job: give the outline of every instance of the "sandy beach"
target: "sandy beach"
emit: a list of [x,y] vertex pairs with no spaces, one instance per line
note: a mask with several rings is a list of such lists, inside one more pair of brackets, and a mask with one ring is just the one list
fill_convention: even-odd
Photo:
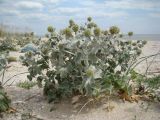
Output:
[[[139,64],[136,68],[137,72],[141,73],[145,73],[147,68],[147,66],[151,65],[150,66],[148,70],[149,74],[155,73],[156,74],[160,73],[160,54],[154,57],[151,57]],[[153,55],[159,53],[160,53],[160,41],[147,41],[147,43],[142,50],[142,53],[140,57],[143,57]]]

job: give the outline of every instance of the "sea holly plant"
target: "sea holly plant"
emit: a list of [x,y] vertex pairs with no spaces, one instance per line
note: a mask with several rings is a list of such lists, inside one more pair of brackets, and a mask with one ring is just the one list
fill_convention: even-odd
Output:
[[69,21],[69,26],[63,30],[62,29],[59,33],[55,31],[55,29],[50,26],[48,27],[49,36],[48,40],[39,45],[39,51],[41,52],[35,53],[29,52],[22,56],[21,59],[24,65],[28,67],[29,75],[27,76],[29,80],[36,78],[39,86],[44,88],[44,93],[48,98],[50,102],[64,97],[68,97],[79,94],[90,96],[97,96],[105,92],[109,92],[110,94],[114,91],[123,90],[128,90],[129,92],[130,87],[128,83],[131,79],[130,74],[132,67],[131,65],[137,60],[137,58],[141,53],[141,48],[144,46],[143,41],[128,41],[119,39],[119,34],[120,30],[118,27],[114,26],[107,30],[101,30],[96,23],[95,24],[89,16],[88,20],[84,26],[80,26],[72,20]]

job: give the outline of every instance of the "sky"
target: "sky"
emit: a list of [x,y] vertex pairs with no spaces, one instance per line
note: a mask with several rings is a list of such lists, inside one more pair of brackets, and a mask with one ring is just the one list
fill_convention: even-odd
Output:
[[68,22],[71,18],[77,23],[82,25],[85,23],[88,16],[91,16],[96,23],[102,28],[106,30],[111,26],[115,25],[120,27],[122,33],[126,33],[132,30],[136,34],[160,34],[160,0],[0,0],[0,24],[4,24],[14,26],[18,28],[24,28],[27,30],[35,31],[34,32],[41,35],[46,33],[46,29],[48,25],[52,25],[58,30],[68,26]]

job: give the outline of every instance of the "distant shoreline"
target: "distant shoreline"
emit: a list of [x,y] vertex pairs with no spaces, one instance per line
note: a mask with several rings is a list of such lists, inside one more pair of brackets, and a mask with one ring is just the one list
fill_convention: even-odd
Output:
[[160,41],[160,34],[136,34],[130,37],[126,35],[124,35],[124,39],[130,40],[128,39],[135,40],[141,40],[154,41]]

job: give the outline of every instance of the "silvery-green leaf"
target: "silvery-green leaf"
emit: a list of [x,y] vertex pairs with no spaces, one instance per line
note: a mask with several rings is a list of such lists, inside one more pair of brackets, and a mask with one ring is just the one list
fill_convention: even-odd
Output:
[[91,82],[92,78],[90,77],[86,79],[88,80],[85,81],[85,86],[84,84],[85,88],[89,85],[92,83]]
[[67,69],[68,68],[62,68],[60,69],[59,70],[60,75],[63,79],[64,78],[66,77],[68,72]]
[[91,65],[91,67],[90,65],[86,72],[86,74],[87,76],[95,79],[103,77],[102,76],[102,70],[101,69],[97,69],[95,66]]
[[121,71],[121,66],[119,64],[114,70],[115,73],[119,71]]

